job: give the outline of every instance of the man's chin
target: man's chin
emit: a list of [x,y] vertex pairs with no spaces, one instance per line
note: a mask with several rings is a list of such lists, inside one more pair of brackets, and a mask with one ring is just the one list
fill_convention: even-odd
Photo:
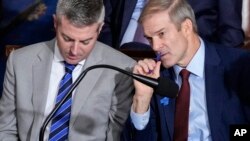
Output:
[[166,68],[169,68],[175,65],[175,63],[168,61],[162,61],[162,65]]
[[66,62],[70,64],[73,64],[74,65],[79,63],[81,61],[77,59],[65,59]]

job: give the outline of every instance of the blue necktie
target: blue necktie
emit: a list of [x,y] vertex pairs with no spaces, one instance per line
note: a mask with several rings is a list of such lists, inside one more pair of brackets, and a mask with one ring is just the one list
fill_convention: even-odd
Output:
[[[68,136],[69,128],[69,124],[71,107],[72,99],[70,96],[62,105],[58,110],[54,116],[52,120],[49,137],[49,141],[63,141],[67,140]],[[65,74],[60,82],[58,94],[56,100],[56,105],[63,99],[70,89],[70,88],[72,84],[72,71],[74,70],[75,66],[76,65],[67,64],[65,61]]]

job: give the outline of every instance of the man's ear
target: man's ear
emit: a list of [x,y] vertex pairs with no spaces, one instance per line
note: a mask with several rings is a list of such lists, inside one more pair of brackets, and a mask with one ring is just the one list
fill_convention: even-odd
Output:
[[53,14],[53,17],[54,27],[56,30],[58,22],[56,15],[54,14]]
[[188,19],[186,19],[182,22],[181,27],[182,32],[186,33],[184,34],[188,34],[192,32],[193,32],[193,24],[191,20],[187,18]]
[[102,24],[101,22],[98,30],[99,35],[101,31],[104,24],[104,22],[102,22]]

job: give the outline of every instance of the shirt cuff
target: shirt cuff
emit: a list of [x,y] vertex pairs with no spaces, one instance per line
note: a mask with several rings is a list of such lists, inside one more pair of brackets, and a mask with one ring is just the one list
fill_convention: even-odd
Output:
[[132,122],[137,130],[141,130],[145,129],[145,128],[149,121],[150,112],[150,108],[149,107],[148,111],[142,114],[135,113],[131,107],[130,114],[130,115]]

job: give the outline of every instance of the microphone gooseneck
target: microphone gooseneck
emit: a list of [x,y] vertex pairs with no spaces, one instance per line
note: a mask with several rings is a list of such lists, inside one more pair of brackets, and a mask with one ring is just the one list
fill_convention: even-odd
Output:
[[71,94],[73,91],[78,85],[87,73],[89,71],[93,69],[100,68],[106,68],[110,69],[115,70],[122,73],[132,77],[133,78],[142,83],[155,89],[156,94],[163,96],[166,96],[172,98],[176,97],[176,96],[178,92],[178,85],[171,80],[169,79],[162,78],[156,79],[149,77],[137,74],[132,73],[119,68],[114,66],[109,65],[105,65],[101,64],[103,65],[95,65],[87,68],[83,71],[72,85],[70,89],[66,95],[51,112],[45,120],[41,128],[39,136],[39,141],[44,141],[44,133],[48,124],[58,110],[68,97],[72,95]]

